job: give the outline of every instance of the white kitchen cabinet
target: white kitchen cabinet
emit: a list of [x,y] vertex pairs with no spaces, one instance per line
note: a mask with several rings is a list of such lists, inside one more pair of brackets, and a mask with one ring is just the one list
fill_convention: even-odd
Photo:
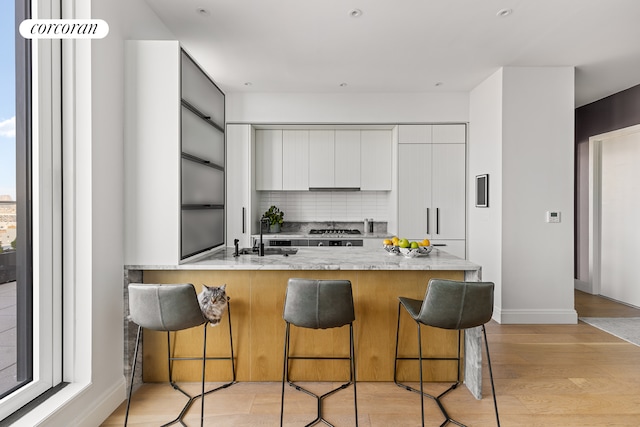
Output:
[[[433,241],[448,246],[441,246],[441,250],[454,252],[464,258],[466,233],[466,145],[459,138],[461,134],[466,134],[465,125],[401,125],[399,129],[399,149],[398,232],[400,236],[413,240],[421,240],[426,237]],[[435,130],[440,126],[446,128]]]
[[189,257],[224,244],[224,197],[225,187],[224,124],[224,95],[176,41],[131,41],[125,42],[125,258],[126,265],[174,265]]
[[440,125],[432,125],[432,143],[439,144],[466,144],[466,126],[461,124],[442,124]]
[[392,191],[392,130],[361,130],[360,161],[360,188],[364,191]]
[[305,191],[309,189],[309,170],[308,166],[309,160],[309,130],[283,130],[282,141],[282,190],[294,190]]
[[330,188],[334,187],[334,174],[335,166],[334,162],[335,144],[335,130],[309,130],[309,188]]
[[255,186],[256,190],[283,190],[283,177],[282,173],[283,161],[283,131],[279,129],[257,129],[255,133]]
[[432,221],[432,180],[431,176],[432,144],[399,144],[398,205],[398,233],[400,237],[416,240],[421,240],[430,236]]
[[305,191],[311,189],[359,189],[369,191],[392,191],[392,130],[330,129],[257,129],[255,149],[255,189],[261,191]]
[[443,251],[451,254],[460,258],[466,258],[466,241],[461,239],[448,239],[450,240],[442,239],[435,239],[431,240],[431,244],[436,248]]
[[448,239],[465,239],[466,197],[466,187],[465,183],[466,177],[466,165],[465,154],[466,148],[464,144],[433,144],[432,167],[432,209],[435,220],[430,231],[433,238]]
[[228,177],[226,181],[226,245],[232,247],[235,239],[239,240],[240,247],[251,247],[251,214],[252,210],[251,187],[251,150],[252,128],[250,124],[227,124],[226,131],[226,149]]
[[418,125],[399,125],[398,130],[398,137],[399,143],[406,144],[413,143],[424,144],[428,144],[432,143],[432,125],[424,124]]
[[361,167],[360,158],[361,154],[360,139],[360,130],[335,130],[334,159],[334,182],[333,187],[338,188],[360,188],[361,176],[360,177]]

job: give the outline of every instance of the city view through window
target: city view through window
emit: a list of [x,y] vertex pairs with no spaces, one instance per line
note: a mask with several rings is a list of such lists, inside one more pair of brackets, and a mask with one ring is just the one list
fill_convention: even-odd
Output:
[[16,66],[15,53],[15,18],[14,1],[0,1],[0,397],[16,387],[20,382],[17,372],[16,313],[16,245],[18,223],[16,217],[17,210],[16,203],[16,87],[15,70]]
[[16,218],[15,214],[16,186],[16,139],[15,62],[15,22],[14,3],[10,1],[0,2],[0,32],[0,50],[1,54],[0,65],[0,248],[4,251],[11,250],[16,236]]

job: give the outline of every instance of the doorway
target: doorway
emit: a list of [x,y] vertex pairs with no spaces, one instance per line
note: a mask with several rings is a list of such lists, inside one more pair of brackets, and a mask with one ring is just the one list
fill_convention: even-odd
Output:
[[640,257],[640,229],[636,220],[640,217],[640,142],[640,125],[618,130],[590,138],[589,147],[590,168],[589,183],[591,197],[590,212],[590,243],[589,247],[590,269],[590,280],[593,293],[640,308],[640,287],[637,283],[637,277],[635,265]]

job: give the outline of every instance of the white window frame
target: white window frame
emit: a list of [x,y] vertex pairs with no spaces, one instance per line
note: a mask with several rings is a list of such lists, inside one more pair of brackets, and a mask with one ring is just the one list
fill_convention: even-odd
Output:
[[[33,321],[33,380],[0,400],[0,419],[5,418],[62,381],[62,232],[61,223],[62,203],[61,112],[59,107],[61,103],[61,45],[59,41],[41,40],[32,42],[31,58],[32,96],[31,102],[32,138],[32,181]],[[55,0],[32,0],[32,18],[55,18],[60,16],[60,2]]]

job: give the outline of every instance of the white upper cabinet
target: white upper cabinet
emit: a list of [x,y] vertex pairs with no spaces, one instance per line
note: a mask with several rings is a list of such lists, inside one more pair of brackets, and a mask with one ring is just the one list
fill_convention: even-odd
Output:
[[334,187],[334,176],[335,130],[309,130],[309,188],[330,188]]
[[309,190],[309,130],[283,130],[282,141],[282,190]]
[[333,187],[338,188],[360,188],[360,174],[361,170],[360,157],[361,153],[360,140],[360,130],[335,130],[334,166],[334,182]]
[[466,144],[466,126],[462,124],[452,124],[446,125],[432,125],[432,142],[435,144]]
[[360,188],[364,191],[390,191],[392,188],[392,130],[362,130],[360,140],[361,140],[360,151]]
[[283,176],[282,172],[283,160],[283,130],[259,129],[255,131],[255,154],[256,158],[255,171],[256,169],[255,182],[256,190],[283,190]]
[[403,144],[414,143],[428,144],[432,143],[432,125],[423,124],[419,125],[399,125],[398,130],[399,139],[399,143]]
[[390,129],[379,130],[359,129],[257,129],[255,139],[256,179],[254,189],[264,191],[305,191],[311,189],[357,189],[369,191],[391,191],[392,187],[393,135]]

